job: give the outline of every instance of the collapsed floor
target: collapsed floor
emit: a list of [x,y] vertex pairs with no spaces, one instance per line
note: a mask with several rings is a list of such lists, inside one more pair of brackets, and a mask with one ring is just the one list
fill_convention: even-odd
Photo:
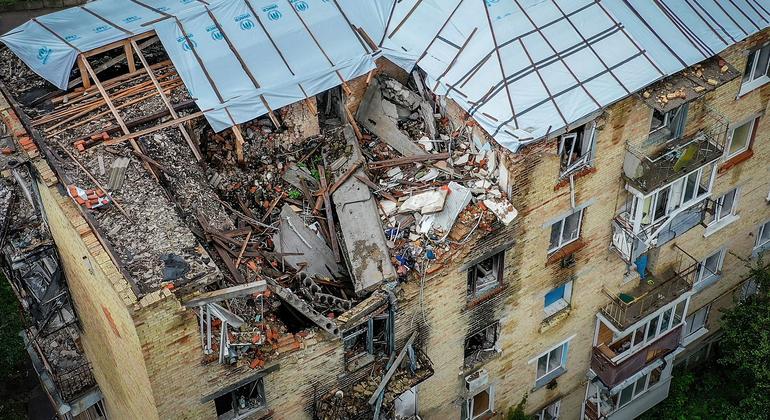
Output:
[[[174,292],[199,314],[205,363],[217,362],[257,369],[320,338],[342,337],[351,370],[375,361],[367,383],[332,391],[318,408],[324,418],[350,418],[371,408],[368,402],[386,369],[383,358],[362,361],[361,325],[366,319],[391,317],[395,304],[388,296],[400,283],[424,278],[473,236],[509,223],[517,214],[498,185],[499,163],[494,145],[474,135],[473,125],[447,115],[444,105],[427,92],[419,79],[410,79],[411,88],[386,75],[371,77],[354,121],[345,110],[349,99],[340,88],[274,112],[281,126],[264,117],[242,125],[239,132],[213,132],[203,120],[191,119],[177,124],[173,120],[196,114],[195,104],[161,49],[150,46],[147,56],[154,79],[143,69],[127,74],[120,64],[101,69],[115,77],[102,81],[109,100],[96,87],[56,93],[3,48],[0,53],[8,63],[0,72],[4,85],[23,108],[47,158],[86,217],[104,239],[139,298],[164,287]],[[392,409],[393,399],[433,373],[428,361],[411,353],[385,385],[380,402],[385,410]],[[395,353],[393,340],[381,337],[383,355]],[[144,134],[134,139],[125,135],[127,130]],[[110,65],[114,57],[107,55],[98,62]],[[359,317],[362,307],[373,309]]]

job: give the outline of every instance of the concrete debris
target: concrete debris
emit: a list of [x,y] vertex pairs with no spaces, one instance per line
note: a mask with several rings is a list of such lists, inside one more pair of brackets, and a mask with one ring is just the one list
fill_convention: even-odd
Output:
[[122,188],[130,161],[131,160],[125,157],[121,157],[113,161],[112,166],[111,164],[107,188],[110,191],[117,191]]
[[508,200],[494,199],[485,199],[483,202],[485,206],[491,210],[498,218],[504,225],[508,225],[515,219],[518,214],[517,210],[513,206]]
[[448,193],[448,188],[440,188],[435,190],[423,192],[410,197],[399,206],[399,213],[405,213],[418,212],[425,214],[435,213],[440,211],[444,208],[444,204]]
[[272,240],[275,246],[275,251],[279,253],[292,254],[283,256],[283,261],[291,266],[296,268],[304,265],[304,272],[311,275],[316,275],[326,278],[334,278],[342,276],[342,270],[337,263],[332,250],[318,234],[307,227],[301,217],[294,212],[286,203],[281,209],[279,230],[273,235]]
[[471,201],[472,194],[470,189],[462,185],[451,181],[448,185],[448,195],[444,207],[440,212],[425,216],[421,219],[419,232],[422,234],[427,234],[433,229],[443,233],[443,238],[447,235],[451,229],[459,215]]

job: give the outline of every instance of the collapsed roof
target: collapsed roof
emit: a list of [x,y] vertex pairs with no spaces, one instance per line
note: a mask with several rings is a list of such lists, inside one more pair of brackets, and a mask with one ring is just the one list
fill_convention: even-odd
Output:
[[375,43],[387,58],[408,70],[416,64],[426,72],[435,93],[449,96],[471,114],[500,144],[511,150],[558,131],[661,78],[676,73],[767,27],[770,22],[770,3],[766,0],[695,1],[579,0],[450,1],[420,0],[355,2],[351,0],[287,0],[286,4],[255,0],[224,0],[210,4],[200,1],[162,1],[149,5],[137,0],[102,0],[34,19],[0,38],[35,71],[60,88],[65,87],[77,54],[155,30],[186,85],[215,130],[219,131],[342,84],[372,69]]

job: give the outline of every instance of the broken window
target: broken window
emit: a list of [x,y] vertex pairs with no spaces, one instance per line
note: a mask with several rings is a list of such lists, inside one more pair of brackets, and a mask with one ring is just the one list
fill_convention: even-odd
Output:
[[394,400],[394,410],[395,412],[394,419],[399,420],[414,419],[418,418],[418,406],[417,402],[418,394],[418,388],[416,386],[403,393]]
[[583,209],[571,214],[563,219],[556,222],[551,226],[550,246],[548,252],[551,253],[578,239],[583,213]]
[[679,138],[683,135],[687,115],[688,103],[667,112],[662,112],[654,108],[651,121],[649,139],[653,142],[657,143]]
[[593,146],[595,134],[595,123],[590,123],[573,130],[560,136],[559,146],[560,164],[560,174],[564,176],[586,165],[590,162]]
[[483,418],[492,413],[494,409],[494,386],[491,385],[487,388],[479,391],[470,398],[466,400],[463,406],[463,411],[462,416],[463,420],[474,420]]
[[351,371],[363,366],[373,361],[375,356],[390,354],[394,349],[394,344],[393,313],[389,309],[380,313],[372,316],[365,322],[343,333],[344,353],[346,363]]
[[746,66],[743,77],[739,95],[743,95],[761,86],[770,81],[770,45],[766,45],[749,53]]
[[561,400],[557,400],[544,408],[534,416],[534,420],[555,420],[559,418]]
[[496,353],[500,327],[499,321],[491,324],[466,338],[465,343],[464,350],[465,366],[471,366]]
[[757,240],[755,246],[755,250],[764,250],[766,245],[770,244],[770,221],[769,221],[760,226],[757,236]]
[[480,297],[486,293],[502,284],[502,278],[504,263],[504,251],[490,257],[477,264],[473,265],[468,271],[468,299],[474,299]]
[[547,293],[544,298],[544,309],[546,316],[550,316],[568,307],[571,301],[573,280],[571,280],[559,286]]
[[264,389],[263,378],[258,379],[214,399],[218,420],[232,420],[244,418],[266,407],[266,402]]

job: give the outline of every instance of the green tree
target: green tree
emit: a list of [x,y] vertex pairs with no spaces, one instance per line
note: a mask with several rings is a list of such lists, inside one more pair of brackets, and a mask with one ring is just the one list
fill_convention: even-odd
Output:
[[514,407],[509,407],[506,417],[506,420],[531,420],[534,418],[525,414],[524,409],[527,399],[528,395],[526,393],[520,402]]
[[18,334],[23,328],[23,324],[19,309],[19,304],[8,283],[4,277],[0,274],[0,418],[26,418],[26,404],[29,397],[28,392],[31,380],[27,377],[27,370],[25,364],[27,357],[22,338]]
[[770,270],[760,262],[749,270],[759,287],[759,292],[734,307],[724,311],[720,322],[723,335],[719,345],[718,356],[692,371],[675,370],[668,398],[643,416],[644,419],[666,419],[697,420],[716,419],[743,420],[770,419]]

